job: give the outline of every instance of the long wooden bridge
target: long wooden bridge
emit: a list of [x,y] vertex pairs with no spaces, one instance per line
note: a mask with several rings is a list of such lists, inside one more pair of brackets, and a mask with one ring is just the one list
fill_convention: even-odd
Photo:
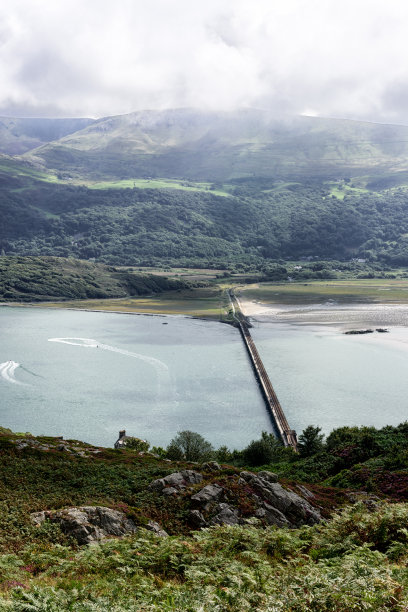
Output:
[[248,352],[253,368],[256,377],[263,395],[268,413],[271,417],[274,426],[282,441],[285,446],[290,446],[297,452],[297,440],[296,431],[292,430],[289,425],[274,389],[260,357],[253,339],[250,333],[247,321],[238,308],[235,308],[235,303],[238,306],[234,293],[230,289],[229,294],[234,316],[241,333],[243,340]]

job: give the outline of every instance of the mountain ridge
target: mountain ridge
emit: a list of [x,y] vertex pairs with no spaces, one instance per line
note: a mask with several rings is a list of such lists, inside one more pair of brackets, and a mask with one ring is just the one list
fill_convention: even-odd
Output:
[[49,142],[54,140],[58,140],[69,133],[75,132],[94,121],[87,118],[19,118],[0,116],[0,153],[12,155],[20,155],[39,146],[45,142]]
[[344,175],[363,174],[370,170],[395,171],[408,166],[408,127],[384,124],[374,124],[343,119],[326,119],[300,116],[288,118],[275,118],[271,112],[248,109],[243,111],[223,112],[196,111],[192,109],[173,109],[164,111],[142,111],[98,119],[81,130],[67,135],[57,141],[45,144],[25,154],[26,159],[35,160],[47,168],[59,171],[63,170],[92,177],[108,176],[119,178],[154,177],[185,178],[195,180],[227,180],[249,176],[272,176],[284,179],[308,175],[333,178]]

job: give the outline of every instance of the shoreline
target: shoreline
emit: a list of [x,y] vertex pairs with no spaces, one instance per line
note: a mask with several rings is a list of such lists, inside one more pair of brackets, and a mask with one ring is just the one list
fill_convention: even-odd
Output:
[[342,329],[348,330],[354,327],[364,326],[381,327],[397,326],[408,327],[408,304],[374,303],[340,303],[333,301],[311,304],[300,303],[291,305],[274,303],[268,304],[247,300],[240,298],[240,306],[244,315],[252,318],[256,321],[261,321],[307,325],[337,326]]
[[[310,326],[331,329],[336,329],[343,333],[352,329],[390,327],[408,328],[408,304],[394,303],[341,303],[331,300],[315,304],[305,303],[290,304],[276,303],[268,303],[247,299],[242,296],[236,299],[243,315],[260,324],[264,323],[304,327]],[[77,312],[104,313],[165,318],[170,317],[179,317],[206,322],[230,323],[213,317],[208,317],[186,313],[151,312],[140,310],[115,310],[100,308],[85,308],[53,304],[49,302],[39,303],[22,303],[0,302],[0,307],[60,310]]]
[[[299,305],[267,304],[241,300],[240,305],[244,314],[254,322],[271,329],[282,330],[308,329],[311,334],[333,334],[348,343],[355,343],[400,350],[404,352],[408,351],[408,304],[331,304]],[[349,335],[344,332],[356,329],[367,329],[372,328],[374,333]],[[390,333],[379,333],[374,330],[381,327],[389,329]]]
[[126,315],[143,316],[163,318],[172,317],[183,318],[206,322],[218,323],[218,322],[231,325],[229,322],[217,320],[213,318],[207,318],[189,314],[177,313],[173,314],[169,313],[155,313],[139,311],[134,311],[99,309],[66,307],[49,305],[38,303],[34,304],[34,303],[25,304],[21,303],[8,303],[0,302],[0,307],[29,308],[42,308],[50,310],[97,313],[112,314]]

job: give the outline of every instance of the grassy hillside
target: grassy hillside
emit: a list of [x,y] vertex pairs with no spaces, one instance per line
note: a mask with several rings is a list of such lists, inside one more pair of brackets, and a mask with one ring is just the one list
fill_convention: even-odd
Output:
[[20,118],[0,117],[0,153],[12,155],[18,155],[42,145],[47,142],[57,140],[69,134],[87,127],[94,120],[83,118],[54,119],[44,118]]
[[[18,434],[2,429],[0,437],[0,610],[16,612],[123,612],[176,610],[210,612],[217,610],[228,612],[281,610],[285,612],[340,612],[357,609],[382,612],[404,610],[408,604],[407,536],[408,506],[403,503],[387,503],[386,498],[355,492],[362,484],[356,481],[352,491],[320,485],[307,485],[315,497],[313,502],[324,506],[325,521],[311,527],[292,529],[264,526],[259,519],[243,525],[219,526],[193,531],[188,518],[190,490],[173,497],[159,495],[147,487],[151,481],[181,469],[198,469],[204,473],[204,484],[218,484],[237,492],[236,482],[240,468],[224,465],[216,472],[183,461],[171,462],[138,451],[96,448],[80,442]],[[122,511],[139,525],[139,532],[121,539],[112,538],[95,545],[80,546],[55,523],[46,522],[36,527],[30,520],[30,512],[96,504]],[[392,457],[393,452],[387,443],[395,434],[406,449],[406,425],[392,431],[337,430],[331,434],[331,457],[336,461],[361,462],[368,460],[356,452],[357,448],[372,455],[372,467],[378,475],[385,466],[380,454]],[[171,537],[161,538],[143,528],[149,519],[157,520]],[[321,454],[307,459],[297,458],[294,464],[304,463],[304,474],[321,463]],[[394,476],[395,488],[407,492],[406,485],[402,486],[401,473],[387,471]],[[252,510],[244,493],[236,501],[244,511]],[[297,490],[298,482],[283,480],[284,486]],[[368,446],[370,432],[381,446]],[[344,479],[335,483],[337,487],[348,486]],[[354,455],[343,451],[354,447]]]
[[79,260],[50,257],[15,257],[1,256],[0,261],[0,300],[13,301],[30,301],[64,299],[109,298],[156,294],[164,291],[185,289],[191,285],[185,282],[160,276],[130,273],[99,264]]
[[234,178],[257,176],[280,178],[297,177],[351,177],[379,171],[405,169],[408,158],[408,127],[374,124],[342,120],[305,117],[279,118],[267,111],[251,109],[221,113],[196,111],[191,109],[161,111],[145,111],[100,119],[79,132],[67,136],[54,143],[46,144],[29,154],[47,167],[69,173],[73,176],[86,176],[94,178],[134,178],[161,177],[216,181],[227,181]]

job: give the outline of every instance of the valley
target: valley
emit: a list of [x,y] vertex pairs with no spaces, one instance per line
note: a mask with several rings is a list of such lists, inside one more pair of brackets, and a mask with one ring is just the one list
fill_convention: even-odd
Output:
[[[338,611],[360,605],[362,566],[373,609],[387,609],[404,602],[406,545],[401,527],[406,523],[406,423],[399,424],[407,395],[406,378],[408,279],[408,217],[407,128],[305,118],[281,122],[261,113],[210,114],[174,110],[74,122],[2,122],[4,155],[0,157],[0,284],[2,425],[32,433],[18,434],[0,427],[1,492],[5,507],[0,506],[2,559],[0,604],[11,610],[40,609],[129,609],[130,601],[148,609],[214,609],[237,610],[285,604],[300,610],[333,608],[333,583]],[[299,453],[283,447],[271,432],[272,426],[237,330],[219,322],[234,323],[228,292],[232,287],[253,325],[251,333],[291,426],[298,430]],[[83,515],[85,503],[89,515],[105,514],[132,526],[132,534],[87,547],[67,534],[54,519],[62,511],[65,520]],[[268,502],[259,509],[254,486],[264,478],[271,489],[307,508],[319,525],[293,524],[289,531]],[[210,463],[190,463],[169,438],[181,429],[205,435]],[[136,440],[143,450],[109,449],[122,426],[153,443]],[[206,484],[156,493],[150,483],[174,481],[191,473]],[[388,327],[387,334],[345,335],[345,329]],[[205,491],[221,497],[197,510],[195,497]],[[378,398],[387,398],[387,412],[378,409]],[[87,525],[87,537],[100,528]]]
[[[236,272],[263,271],[280,260],[339,260],[346,262],[363,259],[372,274],[408,264],[407,220],[408,174],[405,169],[408,158],[406,127],[304,117],[279,120],[262,111],[205,114],[188,110],[138,113],[92,121],[85,128],[16,155],[0,156],[0,250],[7,255],[36,255],[91,259],[114,266],[216,268]],[[21,135],[11,134],[25,144],[37,120],[31,120],[30,126],[20,124]],[[3,129],[10,131],[10,122],[3,121]],[[65,123],[57,129],[68,129]]]

